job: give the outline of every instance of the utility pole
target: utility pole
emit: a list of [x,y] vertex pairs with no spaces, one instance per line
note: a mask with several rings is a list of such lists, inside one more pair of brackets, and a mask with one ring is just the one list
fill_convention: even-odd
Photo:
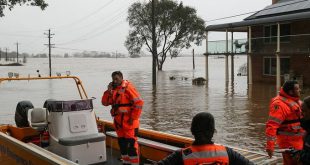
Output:
[[8,57],[7,52],[8,52],[8,48],[4,48],[6,49],[6,56],[5,61],[8,61]]
[[195,70],[195,59],[194,55],[195,53],[194,52],[194,48],[192,51],[193,63],[193,70]]
[[151,18],[152,28],[152,85],[155,86],[156,86],[156,76],[157,60],[157,46],[156,31],[155,14],[155,1],[157,0],[152,0],[152,14]]
[[47,45],[49,48],[49,75],[51,78],[52,73],[51,75],[51,49],[54,44],[51,44],[51,39],[52,37],[51,36],[56,34],[51,34],[50,30],[51,31],[49,28],[48,33],[43,33],[46,35],[47,35],[48,40],[48,44],[44,44]]
[[16,41],[17,51],[17,56],[16,54],[17,59],[17,63],[19,63],[19,56],[18,47],[19,43],[17,42]]

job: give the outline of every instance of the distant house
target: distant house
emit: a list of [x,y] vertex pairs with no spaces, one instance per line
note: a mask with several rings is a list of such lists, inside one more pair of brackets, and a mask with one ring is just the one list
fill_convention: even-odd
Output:
[[[229,54],[232,58],[237,54],[246,54],[248,57],[248,83],[251,84],[254,82],[275,82],[278,90],[284,80],[291,79],[295,79],[306,86],[310,86],[310,0],[272,0],[272,4],[239,22],[228,23],[224,24],[212,25],[206,27],[207,35],[209,31],[226,32],[226,41],[208,41],[206,56],[222,54],[226,55],[227,63]],[[247,38],[242,40],[238,39],[238,41],[234,40],[233,32],[242,32],[247,33]],[[229,41],[228,39],[228,33],[232,33]],[[228,74],[228,64],[227,67],[226,74]],[[240,45],[241,42],[244,46]]]

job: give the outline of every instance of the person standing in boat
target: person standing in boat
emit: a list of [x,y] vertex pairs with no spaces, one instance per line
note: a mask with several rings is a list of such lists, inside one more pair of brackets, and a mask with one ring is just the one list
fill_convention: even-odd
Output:
[[191,131],[195,139],[193,143],[190,147],[184,148],[171,154],[167,157],[161,161],[157,162],[157,165],[186,165],[209,164],[221,164],[226,165],[224,164],[237,165],[254,165],[253,163],[237,152],[228,147],[223,146],[215,144],[212,140],[213,136],[215,132],[215,121],[213,115],[207,112],[201,112],[194,116],[191,125]]
[[306,130],[307,133],[304,139],[303,149],[300,151],[298,153],[295,157],[304,165],[306,165],[310,164],[310,96],[309,96],[305,98],[302,104],[302,111],[303,117],[301,120],[301,127]]
[[[298,82],[294,80],[289,80],[284,83],[279,93],[276,97],[272,99],[270,105],[269,118],[266,124],[266,139],[267,137],[266,151],[271,159],[273,155],[274,150],[275,146],[275,143],[277,143],[280,149],[287,149],[292,148],[296,150],[301,150],[303,147],[303,137],[305,133],[304,129],[302,129],[300,125],[301,111],[300,90]],[[293,158],[290,153],[285,152],[282,153],[284,165],[293,165],[298,164],[297,160]]]
[[104,93],[102,97],[102,104],[105,106],[113,106],[110,112],[114,120],[114,124],[118,138],[118,143],[120,148],[123,164],[139,164],[139,153],[138,149],[137,136],[139,125],[139,119],[142,111],[142,107],[144,103],[140,95],[132,83],[127,80],[123,80],[123,75],[120,71],[116,71],[112,73],[112,82],[109,83],[108,88]]

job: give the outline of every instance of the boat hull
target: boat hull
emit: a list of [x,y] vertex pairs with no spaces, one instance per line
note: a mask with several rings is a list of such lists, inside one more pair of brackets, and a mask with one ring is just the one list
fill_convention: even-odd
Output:
[[69,161],[51,153],[45,150],[43,151],[33,146],[18,140],[2,132],[0,132],[0,164],[3,165],[12,165],[16,164],[29,165],[41,165],[45,164],[58,165],[74,165],[75,163]]
[[[35,145],[24,142],[27,136],[37,136],[36,132],[30,128],[17,128],[13,126],[0,126],[0,165],[7,165],[17,164],[28,165],[57,164],[65,165],[74,164],[75,163],[61,157]],[[155,162],[161,160],[173,152],[192,144],[193,140],[194,139],[165,133],[141,128],[139,131],[138,143],[142,161],[151,162]],[[103,120],[97,120],[99,130],[106,134],[106,143],[107,151],[119,151],[117,136],[112,122]],[[240,153],[252,161],[256,164],[277,164],[283,160],[279,157],[273,157],[273,159],[268,159],[268,155],[264,154],[231,147],[236,151]],[[111,158],[114,162],[121,163],[117,159],[121,155],[113,153],[115,155]],[[107,161],[111,163],[111,160]]]

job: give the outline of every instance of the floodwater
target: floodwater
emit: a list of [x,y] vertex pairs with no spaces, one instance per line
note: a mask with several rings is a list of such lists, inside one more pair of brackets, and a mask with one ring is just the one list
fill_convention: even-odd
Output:
[[[236,76],[238,68],[246,62],[246,56],[235,56],[235,76],[233,82],[230,77],[229,82],[225,82],[225,59],[209,57],[209,80],[207,84],[202,86],[198,86],[192,85],[191,80],[194,77],[205,77],[205,57],[195,57],[196,69],[192,70],[192,57],[180,57],[172,59],[167,59],[162,71],[158,72],[158,84],[156,90],[152,90],[151,58],[146,57],[140,58],[120,58],[116,59],[108,58],[56,58],[52,59],[52,71],[54,75],[58,72],[64,75],[66,71],[70,71],[71,75],[75,75],[80,77],[84,85],[89,97],[97,97],[94,101],[95,111],[100,118],[111,120],[109,112],[110,107],[103,107],[100,103],[102,94],[111,80],[110,74],[116,70],[120,70],[124,73],[124,78],[129,80],[135,84],[145,102],[141,119],[141,127],[191,137],[189,129],[192,117],[199,112],[207,111],[211,113],[215,116],[217,132],[214,137],[214,142],[232,146],[264,152],[265,138],[264,133],[265,127],[265,123],[268,117],[268,106],[270,99],[276,95],[275,84],[254,84],[252,88],[248,88],[246,76]],[[42,107],[45,100],[50,98],[62,100],[70,100],[80,98],[73,80],[45,80],[43,81],[33,81],[7,82],[0,84],[0,103],[1,107],[0,116],[0,123],[9,123],[14,124],[14,115],[17,102],[23,100],[29,100],[33,103],[35,107]],[[29,58],[25,66],[15,67],[10,67],[4,66],[0,67],[0,77],[6,77],[8,72],[18,72],[20,77],[33,76],[37,76],[37,70],[40,70],[40,75],[48,75],[48,59],[33,59]],[[170,80],[171,75],[177,78],[174,80]]]

